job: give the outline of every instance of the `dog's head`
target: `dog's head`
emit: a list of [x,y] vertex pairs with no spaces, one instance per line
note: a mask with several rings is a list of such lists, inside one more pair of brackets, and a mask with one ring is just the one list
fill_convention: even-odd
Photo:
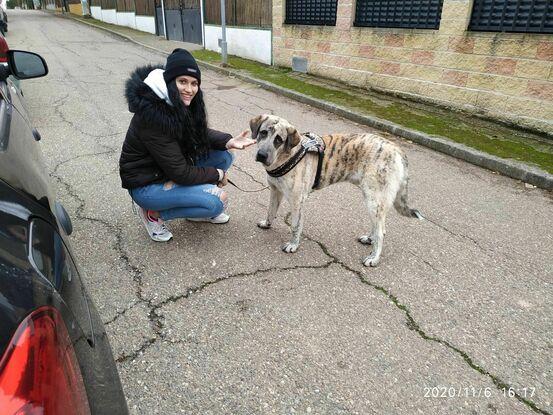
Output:
[[289,154],[292,148],[300,143],[301,137],[294,126],[293,126],[286,120],[277,116],[264,114],[256,117],[250,120],[250,127],[253,139],[257,140],[257,146],[256,161],[263,163],[265,166],[269,166],[282,154]]

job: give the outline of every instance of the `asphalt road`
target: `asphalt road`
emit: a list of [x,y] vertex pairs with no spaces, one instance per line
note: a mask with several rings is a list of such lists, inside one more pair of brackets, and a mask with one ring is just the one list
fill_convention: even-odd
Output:
[[[89,289],[107,327],[132,414],[515,414],[552,413],[553,323],[553,199],[551,194],[402,140],[411,164],[411,205],[421,210],[427,219],[421,222],[390,214],[381,266],[366,270],[359,261],[368,250],[355,239],[367,229],[360,191],[345,183],[312,194],[300,251],[290,256],[278,248],[288,237],[284,208],[274,230],[262,231],[254,224],[265,215],[269,192],[244,193],[229,187],[231,223],[221,226],[180,221],[169,223],[175,239],[167,244],[152,243],[131,208],[130,198],[120,186],[117,161],[130,116],[123,95],[124,82],[131,70],[140,64],[164,62],[162,56],[104,32],[43,12],[10,11],[9,47],[39,52],[47,61],[51,72],[45,78],[21,82],[31,116],[43,137],[41,141],[59,197],[73,217],[75,232],[71,238]],[[261,113],[275,113],[288,119],[301,130],[323,133],[364,131],[368,128],[206,70],[203,79],[211,126],[235,134],[247,127],[250,118]],[[244,188],[257,189],[266,181],[250,150],[239,153],[230,177]]]

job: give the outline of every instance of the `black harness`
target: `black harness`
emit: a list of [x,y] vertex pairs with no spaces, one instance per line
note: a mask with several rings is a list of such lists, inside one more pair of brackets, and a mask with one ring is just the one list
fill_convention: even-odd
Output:
[[324,155],[325,145],[321,137],[315,134],[309,132],[302,135],[302,139],[300,148],[293,156],[280,166],[267,172],[272,177],[279,177],[283,176],[292,170],[305,156],[309,152],[318,152],[318,164],[314,183],[311,189],[316,189],[320,182],[320,178],[322,170],[322,164]]

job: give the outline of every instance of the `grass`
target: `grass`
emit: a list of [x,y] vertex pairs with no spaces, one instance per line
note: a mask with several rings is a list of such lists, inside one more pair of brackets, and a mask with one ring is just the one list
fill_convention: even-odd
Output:
[[[251,76],[300,93],[352,109],[359,113],[385,119],[406,127],[432,135],[437,135],[502,158],[511,159],[534,165],[553,174],[553,141],[539,136],[513,129],[455,112],[441,110],[403,100],[375,94],[371,92],[362,93],[347,86],[325,85],[315,78],[297,74],[286,68],[280,68],[266,65],[229,55],[228,63],[230,68],[243,72]],[[220,53],[204,50],[192,52],[197,59],[218,65],[221,61]]]

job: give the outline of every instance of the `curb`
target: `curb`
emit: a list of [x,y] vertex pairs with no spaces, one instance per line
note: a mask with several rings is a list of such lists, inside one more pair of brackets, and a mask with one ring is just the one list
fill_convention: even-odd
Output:
[[[542,170],[520,162],[497,157],[449,140],[439,136],[433,136],[413,130],[385,120],[357,113],[346,108],[330,103],[251,77],[247,75],[206,62],[198,60],[199,65],[222,74],[234,77],[246,82],[257,85],[262,88],[312,106],[335,114],[358,123],[388,132],[437,151],[504,175],[530,184],[546,190],[553,190],[553,175]],[[167,55],[170,53],[142,43],[124,34],[100,26],[67,16],[63,16],[76,21],[114,34],[141,46],[161,54]]]

